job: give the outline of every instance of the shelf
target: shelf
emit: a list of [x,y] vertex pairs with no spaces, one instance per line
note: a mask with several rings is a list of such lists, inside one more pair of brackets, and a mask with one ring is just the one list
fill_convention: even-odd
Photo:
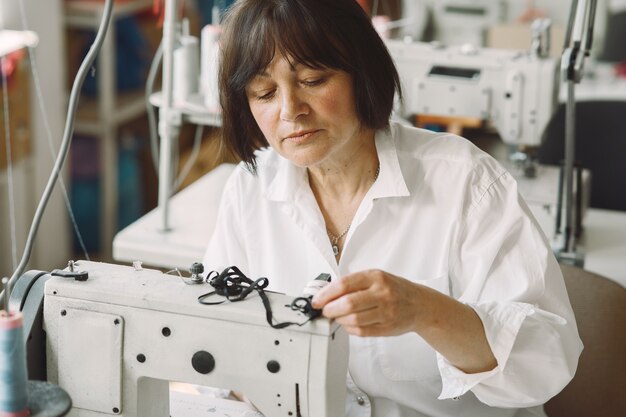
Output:
[[[104,9],[104,2],[77,0],[65,0],[65,25],[69,27],[96,28],[100,25],[101,14]],[[133,15],[141,11],[151,8],[153,4],[153,0],[131,0],[122,2],[115,2],[113,9],[112,21],[127,16]]]
[[[182,113],[182,120],[189,123],[208,126],[221,126],[222,121],[221,110],[217,109],[211,111],[205,107],[202,94],[192,94],[184,103],[177,103],[171,108],[175,111]],[[152,93],[150,97],[150,103],[156,107],[160,107],[162,103],[162,92]]]
[[105,122],[100,119],[99,106],[98,97],[87,97],[81,96],[76,116],[75,132],[79,133],[88,134],[100,134],[105,123],[111,124],[118,126],[142,116],[146,112],[145,93],[142,89],[137,91],[119,94],[117,95],[115,109],[111,115],[109,121]]

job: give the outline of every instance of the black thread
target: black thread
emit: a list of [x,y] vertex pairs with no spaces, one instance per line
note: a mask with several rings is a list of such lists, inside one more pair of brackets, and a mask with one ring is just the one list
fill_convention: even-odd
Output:
[[[291,322],[274,323],[271,306],[265,290],[269,283],[268,278],[262,277],[255,280],[250,279],[235,266],[232,266],[225,269],[220,273],[216,271],[210,271],[205,279],[215,290],[198,296],[198,302],[204,305],[216,305],[221,304],[227,301],[236,302],[244,300],[251,292],[256,291],[259,295],[266,311],[266,319],[271,328],[280,329],[293,325],[301,326],[313,319],[321,315],[321,310],[312,309],[311,300],[312,297],[298,297],[293,300],[291,304],[287,306],[294,310],[301,312],[309,317],[307,320],[301,323]],[[217,301],[207,301],[207,299],[215,295],[223,296],[224,299]]]

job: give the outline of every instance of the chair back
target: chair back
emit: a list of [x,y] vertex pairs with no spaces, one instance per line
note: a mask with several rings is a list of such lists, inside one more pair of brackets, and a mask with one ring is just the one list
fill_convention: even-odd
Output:
[[549,417],[626,417],[626,289],[614,281],[583,269],[567,265],[561,265],[567,289],[577,322],[579,333],[584,345],[584,349],[580,358],[576,375],[563,391],[550,400],[544,407]]
[[[597,208],[626,211],[626,125],[626,100],[622,101],[583,101],[576,103],[575,132],[575,159],[582,167],[591,170],[591,193],[590,206]],[[541,164],[558,165],[564,160],[565,122],[565,105],[561,104],[545,130],[542,144],[538,152],[538,159]]]

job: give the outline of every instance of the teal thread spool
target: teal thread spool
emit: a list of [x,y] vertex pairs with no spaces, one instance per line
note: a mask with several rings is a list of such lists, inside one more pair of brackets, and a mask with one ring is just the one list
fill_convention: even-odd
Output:
[[18,312],[14,313],[0,311],[0,417],[27,417],[30,413],[28,408],[27,379],[25,349],[22,324],[23,320],[22,314]]

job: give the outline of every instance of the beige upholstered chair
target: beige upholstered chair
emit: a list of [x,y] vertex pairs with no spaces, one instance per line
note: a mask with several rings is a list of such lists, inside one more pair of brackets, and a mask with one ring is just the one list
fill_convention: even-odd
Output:
[[585,346],[581,356],[575,377],[565,389],[546,404],[545,409],[549,417],[626,417],[626,288],[602,276],[572,266],[561,265],[566,285],[576,318],[581,338]]

